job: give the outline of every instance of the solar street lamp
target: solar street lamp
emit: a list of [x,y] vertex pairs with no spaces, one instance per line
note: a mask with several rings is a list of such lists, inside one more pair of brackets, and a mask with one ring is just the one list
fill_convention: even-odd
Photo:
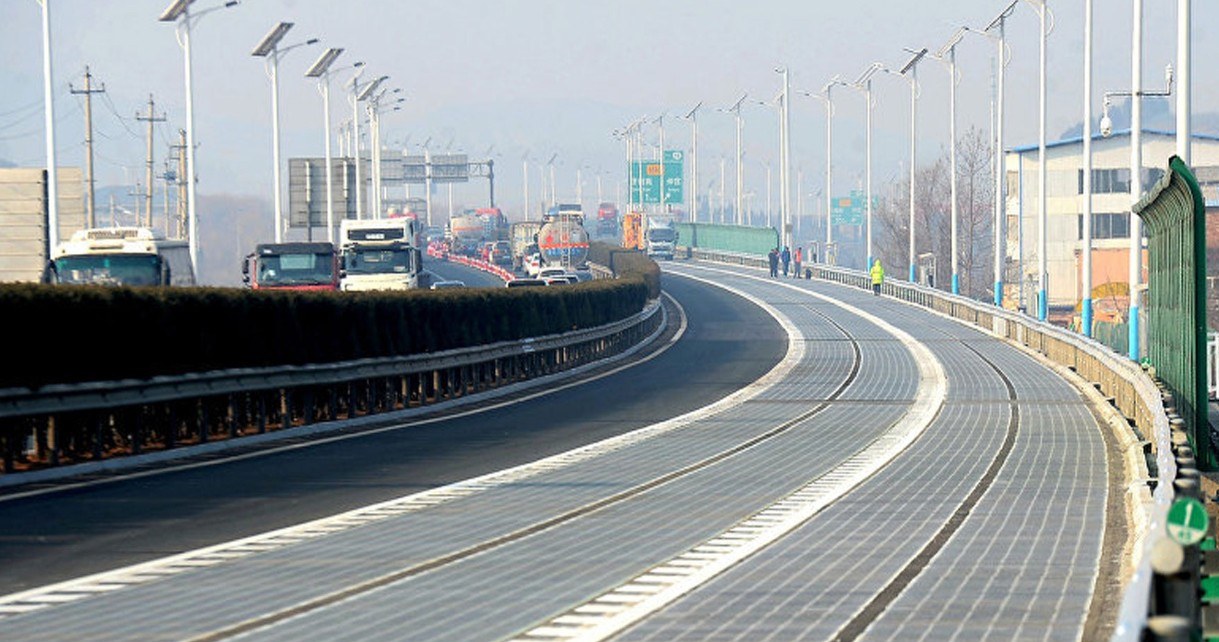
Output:
[[319,39],[313,38],[282,48],[278,44],[294,24],[289,22],[279,22],[256,47],[252,52],[252,56],[265,58],[267,71],[272,87],[272,116],[274,179],[274,209],[275,243],[282,242],[283,228],[281,166],[280,155],[281,151],[279,117],[279,87],[277,70],[279,58],[288,52],[299,47],[316,44]]
[[879,71],[904,78],[909,83],[911,100],[910,121],[909,213],[909,282],[914,283],[917,278],[917,270],[915,244],[915,199],[917,123],[917,101],[919,90],[917,79],[917,65],[928,52],[926,48],[916,51],[912,51],[912,58],[896,72],[884,66]]
[[[333,63],[345,49],[339,48],[328,48],[319,58],[306,73],[306,77],[316,78],[323,99],[325,160],[327,227],[327,240],[333,243],[334,237],[333,184],[331,150],[329,95],[329,77]],[[356,62],[350,67],[359,68],[363,67],[364,62]],[[307,223],[312,226],[311,220]]]
[[232,7],[238,5],[238,0],[230,0],[219,6],[214,6],[192,14],[190,9],[195,0],[175,0],[161,14],[158,21],[176,23],[176,31],[179,43],[184,52],[184,73],[186,93],[186,156],[187,174],[184,178],[187,186],[188,244],[192,267],[198,279],[198,234],[197,229],[195,152],[193,106],[192,60],[190,35],[192,23],[197,22],[202,16],[220,9]]

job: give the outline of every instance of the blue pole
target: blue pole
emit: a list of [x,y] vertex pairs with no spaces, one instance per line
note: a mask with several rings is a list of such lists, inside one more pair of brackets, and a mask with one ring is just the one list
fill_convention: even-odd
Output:
[[953,274],[951,286],[952,294],[956,295],[960,295],[959,286],[959,274]]
[[1038,298],[1038,317],[1040,321],[1046,321],[1048,316],[1048,309],[1047,292],[1044,288],[1039,291]]
[[1093,314],[1092,305],[1092,298],[1083,298],[1082,307],[1081,330],[1085,337],[1092,338],[1092,318]]
[[912,263],[910,266],[909,277],[909,283],[916,283],[916,265]]
[[995,282],[994,297],[994,304],[998,307],[1002,307],[1003,301],[1003,283],[1001,279],[997,279]]
[[1129,328],[1129,343],[1128,354],[1130,359],[1137,362],[1140,358],[1139,333],[1139,306],[1132,306],[1130,309],[1130,315],[1128,324]]

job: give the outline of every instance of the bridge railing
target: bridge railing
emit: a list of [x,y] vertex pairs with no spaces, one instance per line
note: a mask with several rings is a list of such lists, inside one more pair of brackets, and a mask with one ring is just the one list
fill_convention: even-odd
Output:
[[[1101,392],[1126,419],[1133,431],[1134,443],[1142,449],[1142,456],[1131,458],[1144,483],[1132,488],[1138,559],[1126,585],[1114,640],[1133,642],[1141,640],[1154,606],[1152,548],[1163,536],[1168,507],[1175,498],[1178,467],[1174,447],[1174,430],[1170,423],[1171,395],[1157,384],[1139,365],[1086,337],[1011,311],[907,282],[886,280],[881,289],[884,294],[946,315],[1023,346],[1068,369]],[[871,289],[870,276],[862,271],[805,263],[813,277],[863,289]],[[687,254],[692,258],[767,269],[767,260],[763,257],[693,248]]]
[[37,389],[19,388],[0,389],[0,485],[31,482],[62,475],[66,464],[77,464],[70,472],[74,474],[104,465],[110,457],[141,455],[240,437],[240,443],[251,444],[270,431],[429,405],[572,369],[629,350],[661,330],[666,319],[662,306],[654,300],[643,311],[617,322],[598,327],[547,336],[410,356],[367,359],[315,365],[234,369],[147,379],[49,385]]

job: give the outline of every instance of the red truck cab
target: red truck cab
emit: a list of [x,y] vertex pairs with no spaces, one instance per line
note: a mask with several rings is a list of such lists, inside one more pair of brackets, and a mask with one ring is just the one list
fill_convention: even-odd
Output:
[[326,242],[289,242],[258,244],[254,253],[247,255],[243,264],[243,282],[252,289],[271,289],[309,291],[338,290],[340,277],[338,254],[333,244]]

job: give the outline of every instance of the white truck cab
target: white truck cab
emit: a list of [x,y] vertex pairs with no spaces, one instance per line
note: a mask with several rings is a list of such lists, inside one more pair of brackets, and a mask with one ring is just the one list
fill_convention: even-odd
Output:
[[413,245],[416,234],[417,221],[404,217],[378,220],[342,220],[340,227],[341,274],[340,289],[344,291],[401,290],[417,288],[421,262],[421,252]]

